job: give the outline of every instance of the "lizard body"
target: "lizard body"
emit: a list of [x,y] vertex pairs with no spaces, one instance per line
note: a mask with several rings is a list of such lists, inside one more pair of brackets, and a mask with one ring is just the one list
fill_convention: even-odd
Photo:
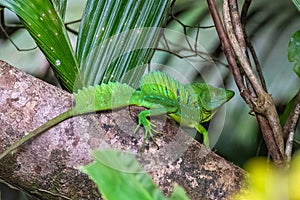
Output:
[[165,73],[159,72],[150,72],[143,77],[140,84],[140,89],[136,90],[126,84],[122,84],[117,82],[92,86],[79,90],[75,97],[76,102],[75,106],[63,113],[52,119],[26,135],[18,141],[14,143],[0,155],[0,160],[8,154],[23,144],[30,139],[40,134],[59,123],[69,118],[80,115],[97,111],[101,111],[117,109],[131,105],[142,106],[149,109],[140,112],[138,116],[138,124],[135,131],[142,125],[145,129],[144,142],[148,136],[153,137],[152,131],[154,126],[148,119],[150,116],[166,114],[181,125],[197,129],[197,131],[203,134],[204,144],[208,147],[209,143],[207,131],[200,123],[210,120],[213,115],[220,106],[232,98],[234,92],[220,88],[215,88],[204,83],[182,84]]

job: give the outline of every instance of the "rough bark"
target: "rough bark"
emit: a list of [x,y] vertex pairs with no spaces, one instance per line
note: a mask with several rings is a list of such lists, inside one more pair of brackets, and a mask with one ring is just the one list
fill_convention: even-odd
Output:
[[[127,150],[137,155],[138,159],[142,162],[145,169],[149,171],[157,185],[163,190],[165,194],[170,194],[175,182],[184,187],[190,199],[227,199],[229,195],[237,191],[241,188],[244,171],[207,149],[185,133],[171,120],[164,118],[155,119],[151,120],[163,134],[155,136],[159,149],[151,141],[147,141],[144,153],[142,153],[143,133],[142,127],[136,135],[131,135],[136,125],[136,116],[142,108],[132,106],[117,111],[86,115],[73,118],[61,123],[25,145],[20,149],[3,159],[0,164],[0,179],[10,185],[42,199],[101,199],[95,184],[85,175],[77,167],[90,163],[92,159],[90,152],[94,149],[114,148],[122,150]],[[0,153],[27,132],[36,128],[48,120],[67,110],[74,103],[72,95],[27,74],[0,60]]]

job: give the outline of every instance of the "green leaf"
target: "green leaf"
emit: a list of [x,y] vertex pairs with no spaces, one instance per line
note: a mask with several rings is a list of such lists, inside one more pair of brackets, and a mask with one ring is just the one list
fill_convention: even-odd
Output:
[[136,199],[151,200],[153,199],[162,200],[166,199],[161,192],[155,185],[152,180],[150,176],[141,169],[138,163],[133,155],[128,153],[123,153],[118,151],[112,150],[102,150],[93,152],[93,155],[96,161],[95,162],[83,167],[81,170],[85,173],[89,175],[92,180],[97,184],[100,191],[104,199],[115,200],[129,200]]
[[25,27],[29,32],[52,66],[55,72],[63,87],[72,92],[75,80],[79,82],[78,85],[80,85],[81,81],[78,65],[65,28],[63,22],[61,18],[57,13],[50,1],[46,0],[37,0],[33,1],[29,0],[0,0],[0,5],[7,8],[19,16]]
[[297,7],[298,11],[300,11],[300,0],[292,0],[296,7]]
[[189,199],[186,194],[186,193],[183,188],[182,188],[176,184],[175,184],[172,195],[171,196],[169,199],[172,200],[189,200]]
[[[168,11],[170,0],[152,0],[154,1],[142,0],[138,1],[132,0],[112,0],[108,1],[90,0],[87,4],[83,14],[81,26],[79,32],[76,53],[85,81],[85,86],[116,81],[130,83],[135,83],[143,75],[147,63],[154,53],[153,48],[158,37],[159,29],[155,29],[164,25]],[[142,34],[139,34],[139,30],[129,31],[133,29],[142,29],[146,27],[154,27]],[[135,74],[132,80],[132,74]]]
[[280,123],[283,127],[284,126],[290,114],[294,109],[296,101],[297,93],[288,103],[283,113],[280,117]]
[[66,18],[65,17],[67,2],[67,0],[52,0],[53,3],[56,10],[59,14],[62,19]]
[[299,30],[295,32],[291,38],[288,47],[288,58],[290,62],[294,62],[293,70],[294,70],[296,74],[300,77],[300,30]]

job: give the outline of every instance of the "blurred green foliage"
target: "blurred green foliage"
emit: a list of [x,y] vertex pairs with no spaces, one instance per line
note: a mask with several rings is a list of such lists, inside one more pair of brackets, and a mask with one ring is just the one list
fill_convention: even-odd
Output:
[[114,150],[102,150],[100,151],[94,151],[93,156],[95,160],[94,162],[88,165],[81,168],[84,173],[88,174],[91,179],[97,184],[98,188],[102,195],[105,200],[134,200],[132,199],[141,200],[189,200],[182,188],[175,184],[173,193],[172,193],[170,198],[165,197],[162,193],[153,182],[151,176],[141,169],[134,155],[128,153],[124,153]]
[[299,77],[300,79],[300,30],[299,30],[295,32],[291,38],[288,47],[288,58],[290,62],[294,62],[294,66],[293,68],[295,72]]

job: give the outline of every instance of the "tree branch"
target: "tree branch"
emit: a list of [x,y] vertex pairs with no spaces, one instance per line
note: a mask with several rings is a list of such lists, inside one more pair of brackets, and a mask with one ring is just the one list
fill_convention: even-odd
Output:
[[[271,139],[275,141],[266,141],[266,145],[276,145],[274,146],[267,146],[275,163],[280,166],[285,164],[284,145],[282,135],[282,129],[279,122],[279,118],[272,98],[261,85],[252,69],[250,61],[247,55],[247,50],[244,30],[238,12],[237,0],[223,0],[223,13],[224,27],[221,19],[216,4],[214,0],[207,0],[212,17],[217,31],[223,47],[224,53],[232,70],[235,81],[240,91],[241,95],[252,110],[256,113],[258,121],[260,125],[264,139]],[[242,69],[239,69],[235,59],[237,59]],[[246,7],[243,12],[246,12],[248,8]],[[244,74],[245,75],[245,82],[243,78]],[[249,85],[246,88],[245,83]],[[248,0],[247,4],[251,4]]]
[[[94,149],[114,148],[134,153],[149,171],[157,185],[163,190],[165,194],[170,194],[175,181],[184,188],[191,199],[227,199],[230,194],[237,192],[241,188],[244,172],[240,169],[204,147],[195,141],[185,133],[171,120],[167,120],[165,124],[162,120],[151,119],[163,134],[155,137],[156,141],[160,148],[158,149],[151,141],[147,142],[145,152],[141,155],[143,140],[143,130],[135,135],[126,134],[132,133],[136,125],[136,116],[142,108],[136,107],[130,107],[130,109],[123,109],[112,112],[104,112],[76,117],[63,122],[26,144],[13,154],[4,158],[0,164],[0,180],[4,181],[9,184],[41,199],[101,199],[96,187],[92,181],[77,168],[93,161],[89,153]],[[0,61],[0,152],[4,151],[14,142],[20,139],[27,132],[36,128],[48,120],[69,109],[73,102],[72,95],[22,72],[5,63]]]
[[288,117],[285,124],[283,128],[283,135],[286,140],[286,146],[285,155],[287,156],[287,160],[290,161],[291,159],[292,149],[293,145],[294,135],[297,124],[299,120],[300,110],[300,90],[299,90],[296,97],[293,109],[292,110],[292,111]]
[[294,131],[295,131],[296,125],[299,119],[299,111],[298,111],[300,104],[300,90],[299,90],[296,96],[295,103],[294,101],[294,106],[290,114],[287,119],[283,128],[283,134],[285,139],[289,137],[288,136],[289,132]]
[[250,100],[251,96],[249,92],[244,85],[244,81],[241,75],[240,69],[239,68],[236,62],[234,52],[233,54],[232,48],[229,42],[227,34],[224,29],[222,21],[219,14],[218,9],[214,0],[207,0],[207,1],[215,26],[221,42],[224,53],[228,62],[234,78],[241,95],[243,97],[247,104],[251,105],[252,103]]

